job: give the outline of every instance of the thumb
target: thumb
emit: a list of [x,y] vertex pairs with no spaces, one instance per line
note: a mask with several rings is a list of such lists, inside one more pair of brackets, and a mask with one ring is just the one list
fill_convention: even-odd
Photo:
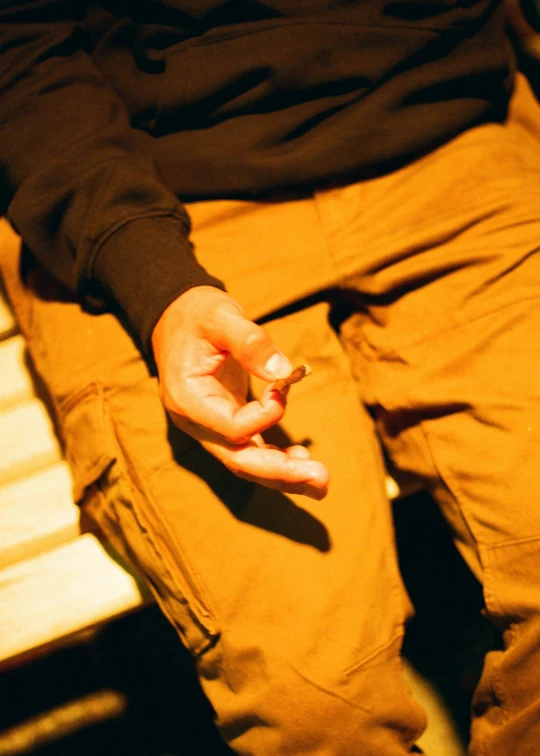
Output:
[[220,348],[230,353],[232,357],[250,373],[266,381],[273,381],[280,378],[284,378],[292,372],[293,368],[289,360],[277,347],[262,327],[247,319],[239,308],[223,308],[218,319],[214,323],[212,338],[213,343]]

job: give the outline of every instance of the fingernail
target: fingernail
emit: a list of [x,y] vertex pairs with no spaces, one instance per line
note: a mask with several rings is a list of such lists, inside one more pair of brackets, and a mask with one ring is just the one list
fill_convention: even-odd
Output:
[[288,359],[283,354],[276,352],[266,361],[264,368],[268,375],[275,379],[284,378],[292,372],[292,366]]
[[320,501],[326,497],[328,490],[326,487],[322,488],[319,488],[312,485],[307,485],[306,484],[304,494],[315,500]]

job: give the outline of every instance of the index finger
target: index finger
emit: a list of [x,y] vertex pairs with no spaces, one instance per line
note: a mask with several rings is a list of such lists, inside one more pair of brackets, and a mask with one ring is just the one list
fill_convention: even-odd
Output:
[[235,474],[258,484],[288,493],[303,494],[318,500],[326,496],[329,483],[329,474],[327,468],[320,462],[303,455],[289,454],[284,450],[252,443],[241,446],[229,445],[210,440],[203,442],[203,446]]
[[[214,393],[197,394],[193,400],[184,401],[181,414],[170,411],[170,415],[177,426],[194,436],[205,436],[204,430],[211,436],[218,435],[232,444],[243,444],[253,437],[279,422],[283,416],[285,408],[285,399],[277,392],[260,400],[253,400],[243,404],[240,399],[235,401],[232,397],[223,394],[217,385]],[[200,431],[195,430],[198,425]]]

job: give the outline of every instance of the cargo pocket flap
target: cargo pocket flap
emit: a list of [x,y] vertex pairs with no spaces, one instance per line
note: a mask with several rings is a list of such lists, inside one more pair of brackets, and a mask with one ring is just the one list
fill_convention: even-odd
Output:
[[60,407],[64,438],[66,459],[71,469],[73,480],[73,495],[76,503],[80,503],[87,488],[99,479],[116,459],[110,428],[107,418],[103,390],[99,384],[93,382],[72,397]]

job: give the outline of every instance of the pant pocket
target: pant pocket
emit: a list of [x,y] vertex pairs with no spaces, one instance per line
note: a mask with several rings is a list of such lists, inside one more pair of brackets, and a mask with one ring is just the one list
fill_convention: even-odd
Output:
[[116,453],[105,413],[105,407],[102,387],[96,383],[90,383],[59,404],[59,422],[64,442],[64,451],[72,473],[74,501],[78,504],[82,503],[89,488],[99,480],[116,460]]
[[150,492],[142,489],[139,483],[134,481],[128,471],[133,465],[133,460],[127,465],[123,450],[118,443],[102,386],[94,382],[63,403],[60,409],[62,429],[65,437],[65,452],[72,471],[74,499],[97,525],[116,550],[145,578],[162,610],[179,633],[185,644],[195,655],[199,655],[215,644],[219,634],[216,620],[202,589],[182,555],[169,537],[166,522],[160,520]]
[[484,588],[486,607],[492,617],[508,621],[521,621],[540,614],[540,536],[536,534],[526,538],[482,547],[481,554],[484,570]]

